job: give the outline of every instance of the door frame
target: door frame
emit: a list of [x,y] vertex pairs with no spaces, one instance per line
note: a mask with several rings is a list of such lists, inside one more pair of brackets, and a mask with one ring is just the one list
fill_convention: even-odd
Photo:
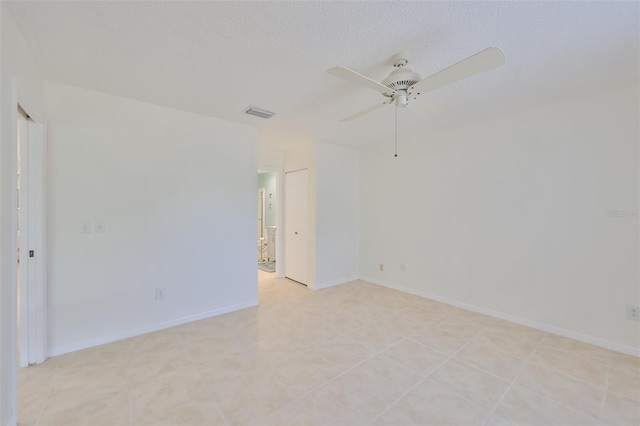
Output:
[[258,239],[259,243],[258,256],[258,260],[260,261],[264,258],[262,257],[263,251],[263,243],[266,239],[265,230],[266,230],[265,223],[265,188],[258,188],[259,200],[258,198],[259,209],[259,213],[260,217],[258,220],[260,224]]
[[[11,317],[13,365],[17,365],[17,260],[18,237],[17,170],[18,107],[26,112],[31,120],[28,124],[29,128],[26,144],[21,140],[21,183],[27,182],[27,194],[21,189],[22,209],[29,198],[26,229],[36,230],[25,236],[21,231],[21,263],[25,259],[31,259],[30,271],[32,279],[21,277],[21,318],[20,322],[21,332],[21,367],[44,362],[47,358],[47,245],[46,197],[47,193],[46,178],[46,155],[45,128],[41,120],[30,111],[28,102],[23,102],[17,79],[14,78],[12,84],[12,194],[12,232],[11,236],[12,246],[12,313]],[[35,257],[30,258],[25,254],[34,249]],[[32,186],[30,194],[28,186]],[[24,351],[27,355],[23,356]]]
[[19,283],[20,299],[20,367],[42,363],[46,358],[46,321],[42,314],[46,312],[46,281],[43,254],[45,250],[44,239],[45,218],[43,214],[44,208],[44,141],[43,126],[34,122],[28,115],[26,119],[20,118],[20,184],[19,237],[15,240],[20,249]]
[[277,168],[266,166],[259,166],[258,169],[262,172],[276,173],[276,184],[277,206],[278,210],[277,214],[276,235],[276,278],[284,278],[284,265],[286,261],[284,253],[284,205],[284,172],[283,168]]
[[265,236],[265,232],[266,228],[265,223],[265,192],[266,194],[265,188],[258,188],[258,192],[261,196],[261,205],[259,206],[260,210],[260,214],[261,216],[259,220],[261,221],[260,235],[259,238],[264,238]]

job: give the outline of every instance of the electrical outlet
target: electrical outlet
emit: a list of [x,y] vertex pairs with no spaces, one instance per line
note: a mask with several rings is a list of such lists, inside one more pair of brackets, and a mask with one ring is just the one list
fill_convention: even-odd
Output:
[[164,288],[156,288],[155,297],[156,301],[161,301],[165,300],[166,293],[166,289]]
[[405,272],[406,270],[406,265],[404,263],[400,263],[400,270],[401,272]]
[[627,319],[638,321],[640,321],[640,306],[628,305],[627,306]]
[[384,271],[384,265],[381,263],[379,266],[379,271],[382,272]]

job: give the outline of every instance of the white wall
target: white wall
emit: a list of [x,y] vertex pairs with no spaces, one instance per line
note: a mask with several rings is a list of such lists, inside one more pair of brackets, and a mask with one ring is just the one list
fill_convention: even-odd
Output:
[[[50,288],[49,325],[50,353],[57,354],[244,307],[257,304],[257,273],[255,265],[255,231],[257,151],[255,130],[247,126],[54,83],[47,83],[45,96],[48,119]],[[104,221],[107,232],[84,235],[80,233],[80,221]],[[157,287],[166,288],[166,301],[154,301]]]
[[359,277],[358,266],[358,152],[352,149],[326,143],[317,144],[316,155],[317,170],[316,181],[316,277],[315,287],[318,289],[354,280]]
[[[386,149],[370,151],[361,156],[360,267],[362,277],[369,280],[507,315],[627,352],[639,350],[640,323],[626,320],[625,304],[640,304],[639,255],[639,206],[639,174],[638,86],[633,86],[594,95],[430,135],[422,135],[413,142],[403,143],[401,156],[396,160]],[[606,217],[605,210],[631,210],[633,217]],[[378,264],[385,263],[385,272],[379,272]],[[400,263],[406,264],[406,272],[400,271]]]
[[14,244],[16,240],[16,213],[13,207],[15,198],[16,179],[15,172],[16,147],[15,124],[17,107],[14,101],[14,86],[17,90],[17,100],[36,121],[42,122],[42,81],[37,66],[4,2],[0,2],[0,194],[0,425],[15,423],[15,340],[16,312],[15,308],[16,296],[16,254]]
[[260,169],[281,170],[284,166],[284,152],[282,151],[266,148],[258,145],[258,165]]
[[285,152],[285,171],[309,170],[309,237],[308,251],[309,279],[308,286],[316,290],[358,279],[358,152],[352,149],[328,143],[315,143],[296,148]]

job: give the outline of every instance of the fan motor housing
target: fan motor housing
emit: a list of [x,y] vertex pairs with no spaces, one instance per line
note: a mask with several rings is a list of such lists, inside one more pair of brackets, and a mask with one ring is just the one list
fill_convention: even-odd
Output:
[[[405,67],[399,67],[390,73],[382,82],[382,84],[396,91],[399,90],[406,90],[410,87],[414,85],[422,79],[421,76],[414,72],[410,69]],[[390,92],[385,96],[391,96],[394,94]]]

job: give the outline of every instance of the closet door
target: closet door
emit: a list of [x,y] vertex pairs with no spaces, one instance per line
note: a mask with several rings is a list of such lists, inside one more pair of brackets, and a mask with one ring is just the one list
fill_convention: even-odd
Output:
[[285,184],[285,277],[307,285],[308,279],[308,169],[286,173]]

